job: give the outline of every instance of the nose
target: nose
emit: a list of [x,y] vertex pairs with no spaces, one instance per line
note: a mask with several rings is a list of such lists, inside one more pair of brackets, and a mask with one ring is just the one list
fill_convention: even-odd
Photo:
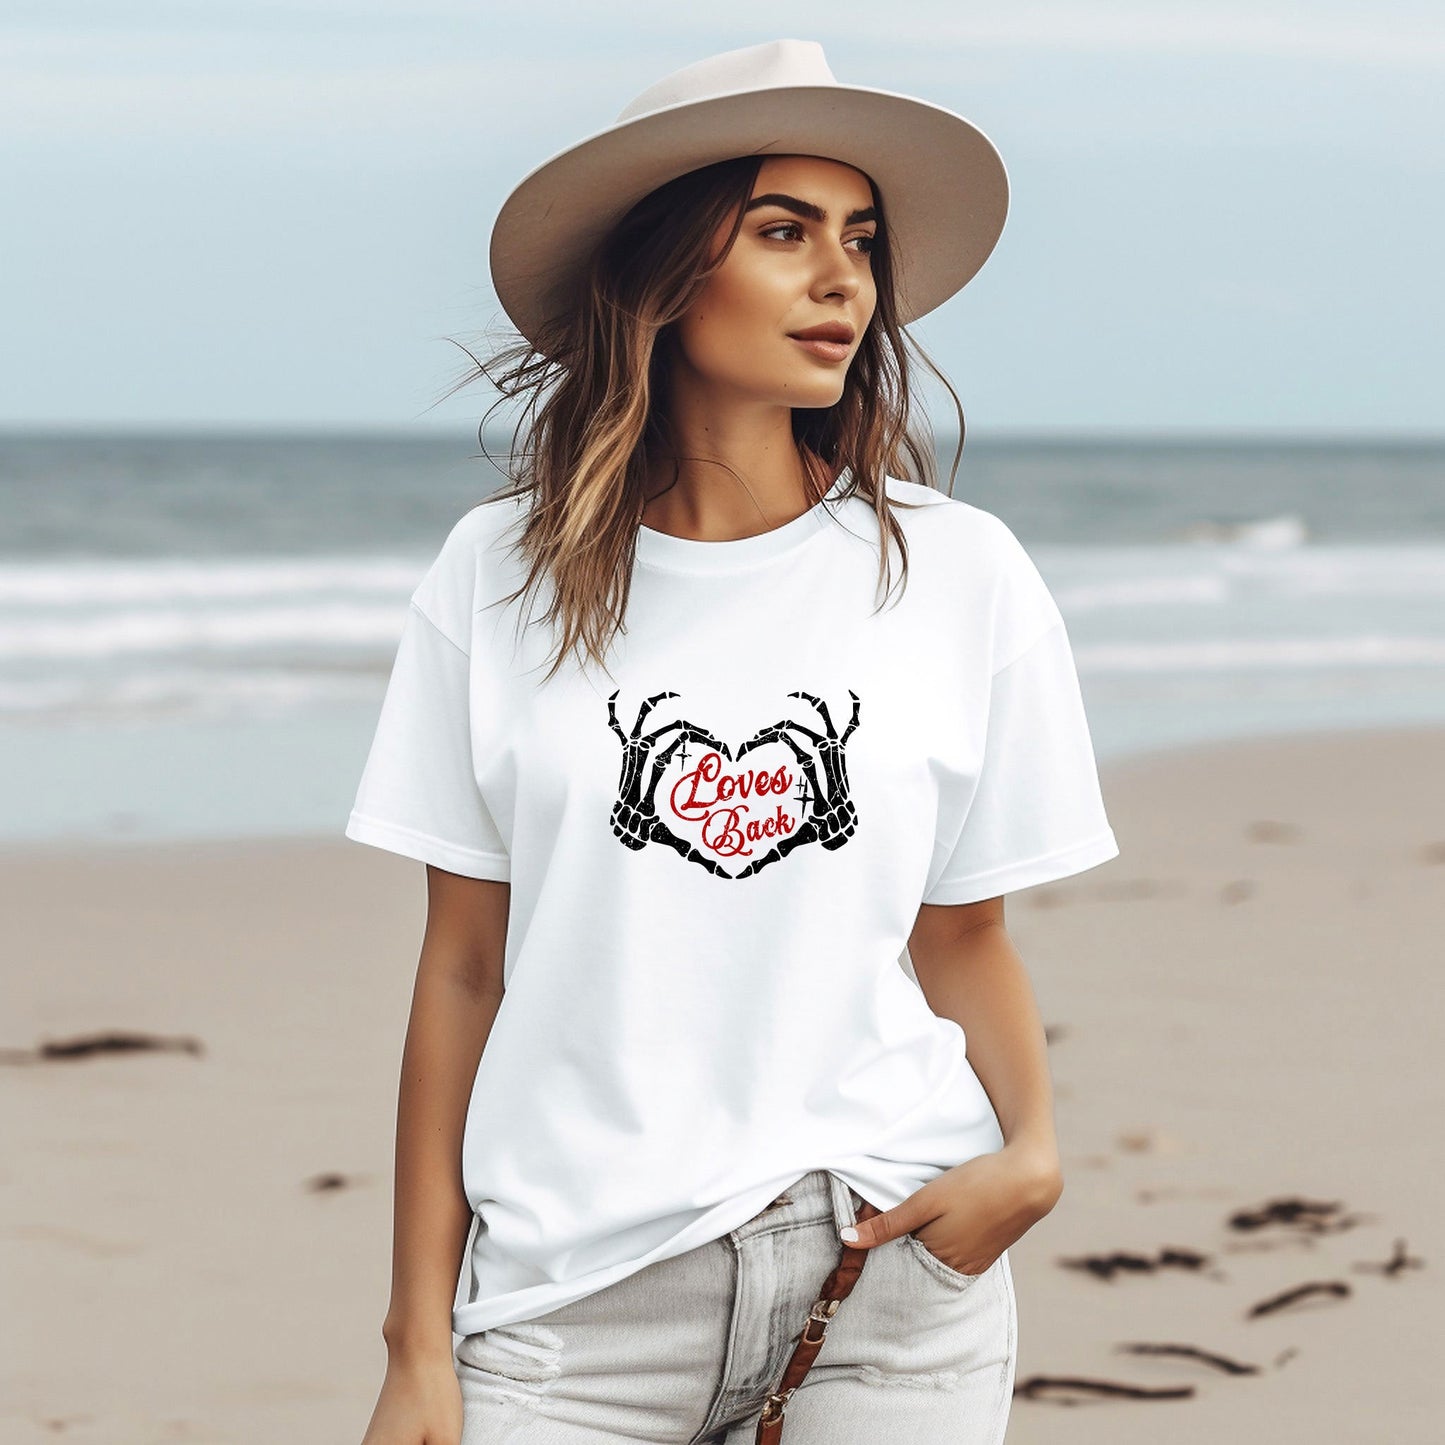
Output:
[[816,297],[839,296],[850,298],[858,294],[861,284],[856,260],[839,239],[819,251],[818,272],[812,294]]

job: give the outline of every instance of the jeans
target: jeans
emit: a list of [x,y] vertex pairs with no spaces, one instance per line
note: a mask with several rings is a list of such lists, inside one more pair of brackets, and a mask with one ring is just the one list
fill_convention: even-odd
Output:
[[[805,1175],[747,1223],[716,1240],[644,1268],[600,1290],[529,1321],[497,1326],[463,1338],[454,1352],[464,1411],[463,1445],[618,1445],[622,1442],[667,1442],[671,1445],[752,1445],[764,1397],[777,1385],[814,1301],[844,1249],[836,1231],[854,1219],[860,1197],[835,1176],[821,1168]],[[910,1233],[870,1249],[860,1277],[833,1317],[816,1361],[785,1408],[783,1445],[876,1445],[949,1440],[950,1445],[998,1445],[1004,1438],[1012,1398],[1017,1342],[1016,1302],[1007,1251],[982,1275],[964,1275],[947,1266]]]

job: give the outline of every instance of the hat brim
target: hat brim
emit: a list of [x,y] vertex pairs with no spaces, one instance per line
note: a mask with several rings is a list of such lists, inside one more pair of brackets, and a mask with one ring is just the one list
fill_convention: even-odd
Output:
[[691,170],[741,155],[811,154],[836,159],[868,173],[883,199],[894,252],[900,321],[908,323],[935,309],[973,279],[999,241],[1007,214],[1009,185],[1000,152],[978,127],[946,108],[890,91],[846,84],[757,89],[678,104],[609,128],[552,156],[526,175],[507,197],[493,225],[489,250],[492,279],[499,302],[520,333],[534,344],[541,326],[569,300],[571,281],[592,250],[631,207],[656,187]]

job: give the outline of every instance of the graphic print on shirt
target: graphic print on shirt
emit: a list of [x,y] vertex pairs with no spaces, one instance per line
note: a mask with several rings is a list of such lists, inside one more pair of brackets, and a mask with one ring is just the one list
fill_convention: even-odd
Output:
[[[763,728],[735,749],[695,722],[680,719],[644,733],[644,725],[658,702],[681,695],[670,691],[657,692],[642,703],[630,733],[624,730],[615,713],[619,689],[608,698],[609,723],[624,749],[617,798],[610,813],[613,832],[623,845],[635,851],[658,842],[721,878],[740,879],[754,874],[803,845],[816,842],[829,851],[843,846],[856,830],[859,815],[849,793],[844,748],[860,721],[860,698],[851,688],[852,714],[840,736],[824,700],[804,690],[788,693],[811,704],[822,718],[823,732],[786,718]],[[658,803],[659,784],[675,760],[682,768]],[[687,752],[689,742],[705,748],[699,755]]]

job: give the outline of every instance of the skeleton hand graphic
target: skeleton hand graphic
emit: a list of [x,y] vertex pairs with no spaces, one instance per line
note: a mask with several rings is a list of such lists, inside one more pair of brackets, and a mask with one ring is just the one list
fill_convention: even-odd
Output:
[[[648,734],[640,735],[643,723],[659,701],[680,695],[666,690],[644,700],[630,734],[624,732],[617,719],[615,702],[620,688],[608,698],[609,724],[624,746],[618,798],[611,812],[612,831],[625,846],[638,851],[651,842],[662,843],[719,876],[730,877],[718,863],[673,834],[658,816],[655,803],[656,788],[674,753],[686,741],[702,742],[730,758],[728,747],[703,729],[685,721],[670,722]],[[676,730],[679,735],[653,755],[654,747],[663,736]]]
[[[768,854],[754,861],[734,876],[740,878],[747,877],[804,843],[816,841],[829,851],[843,846],[857,827],[857,811],[849,795],[843,747],[858,725],[860,713],[860,696],[850,689],[849,694],[853,701],[851,718],[840,737],[836,732],[826,703],[811,693],[797,691],[787,694],[811,702],[822,718],[826,732],[821,734],[791,719],[765,727],[739,749],[738,757],[763,744],[780,740],[792,749],[809,783],[809,816],[795,831],[778,842]],[[795,731],[812,741],[823,767],[825,786],[820,786],[816,766],[810,753],[791,735]]]

